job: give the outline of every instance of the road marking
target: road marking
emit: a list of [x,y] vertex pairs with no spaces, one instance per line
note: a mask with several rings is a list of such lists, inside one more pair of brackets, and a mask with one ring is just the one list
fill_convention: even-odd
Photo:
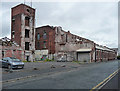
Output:
[[[56,72],[58,73],[54,72],[44,73],[41,75],[42,74],[31,75],[23,77],[13,79],[2,81],[3,84],[8,83],[15,82],[19,80],[23,80],[34,77],[42,76],[42,79],[44,77],[48,77],[50,75],[54,75],[52,74],[57,75],[58,75],[62,73],[66,73],[66,71],[69,72],[76,71],[78,69],[67,69],[67,70]],[[43,76],[46,75],[48,76]]]
[[120,68],[118,69],[114,72],[101,82],[90,90],[90,91],[94,91],[96,89],[100,89],[107,83],[117,74],[120,69]]

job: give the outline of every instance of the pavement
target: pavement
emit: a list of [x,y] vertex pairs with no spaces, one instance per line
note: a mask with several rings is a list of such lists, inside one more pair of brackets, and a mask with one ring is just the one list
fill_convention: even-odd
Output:
[[[26,64],[26,68],[20,71],[11,73],[4,73],[4,70],[3,73],[3,89],[89,89],[89,90],[93,88],[95,86],[101,82],[115,71],[118,69],[118,63],[120,63],[116,60],[112,60],[114,61],[103,62],[86,64],[81,64],[70,62],[56,62],[38,63],[29,64],[29,63]],[[34,67],[38,67],[39,70],[33,70]],[[51,65],[54,65],[55,67],[56,68],[51,68]],[[20,79],[16,79],[14,78],[19,78],[21,77],[25,77]],[[26,76],[30,76],[26,78],[25,78]],[[4,82],[7,81],[9,82]],[[33,78],[32,76],[33,74]],[[33,65],[35,66],[32,66]],[[37,65],[39,66],[36,66]]]

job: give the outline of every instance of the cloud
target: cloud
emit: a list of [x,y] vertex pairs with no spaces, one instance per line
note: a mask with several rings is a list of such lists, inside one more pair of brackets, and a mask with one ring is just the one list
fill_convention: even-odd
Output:
[[[63,27],[63,30],[67,31],[69,30],[70,32],[91,40],[94,41],[99,44],[106,45],[110,47],[117,47],[118,43],[118,24],[117,9],[118,7],[116,2],[103,2],[99,3],[91,2],[83,3],[85,2],[76,2],[72,3],[68,2],[67,3],[63,2],[36,2],[38,3],[33,2],[33,7],[36,8],[36,27],[46,25],[59,26]],[[4,14],[6,18],[2,23],[3,27],[3,34],[4,36],[8,36],[10,33],[10,8],[14,6],[19,3],[5,3],[4,5],[3,3],[3,8]]]
[[2,28],[2,34],[1,32],[0,38],[3,37],[7,36],[7,37],[11,38],[10,34],[11,36],[11,9],[13,6],[18,4],[18,2],[14,3],[15,2],[10,3],[6,2],[3,3],[3,1],[1,5],[1,10],[0,11],[1,15],[0,19],[2,20],[2,24],[1,22],[2,26],[1,30]]

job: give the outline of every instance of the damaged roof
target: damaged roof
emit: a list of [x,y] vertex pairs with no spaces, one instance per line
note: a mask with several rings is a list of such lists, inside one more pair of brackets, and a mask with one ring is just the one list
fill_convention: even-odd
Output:
[[12,41],[10,41],[12,40],[6,37],[2,38],[0,40],[0,45],[7,46],[13,46],[11,45],[19,46],[16,42]]

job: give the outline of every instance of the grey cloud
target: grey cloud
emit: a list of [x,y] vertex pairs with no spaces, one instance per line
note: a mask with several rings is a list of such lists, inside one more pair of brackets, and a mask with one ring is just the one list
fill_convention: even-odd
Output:
[[[88,39],[90,39],[100,44],[107,45],[110,47],[118,47],[116,46],[117,44],[117,23],[118,18],[117,15],[117,3],[92,3],[94,2],[86,3],[54,3],[50,2],[44,3],[46,2],[35,3],[34,1],[33,6],[35,9],[36,7],[36,26],[50,25],[55,26],[62,26],[64,30],[68,31],[69,30],[73,33]],[[6,18],[6,20],[2,22],[3,24],[3,34],[4,36],[7,35],[8,31],[10,31],[10,19]],[[4,6],[3,9],[6,10],[10,10],[10,8],[18,4],[18,3],[7,3],[2,5]],[[9,14],[5,17],[10,17],[10,12],[8,12]],[[104,37],[104,41],[102,41],[103,39]],[[29,2],[28,4],[30,5]],[[7,27],[4,26],[6,25]],[[111,37],[111,41],[110,39]]]

